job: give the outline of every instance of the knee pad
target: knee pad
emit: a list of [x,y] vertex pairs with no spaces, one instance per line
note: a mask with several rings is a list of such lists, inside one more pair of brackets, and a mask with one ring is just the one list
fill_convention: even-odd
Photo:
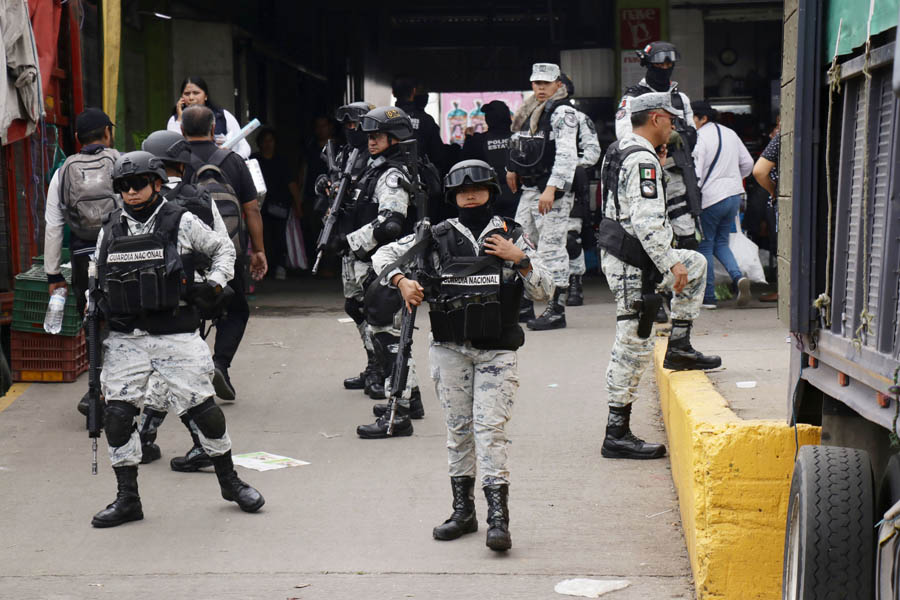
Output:
[[213,398],[209,398],[200,404],[189,409],[187,412],[201,433],[208,439],[220,439],[226,434],[226,424],[225,417],[219,406],[215,404]]
[[345,301],[345,313],[352,318],[354,322],[358,325],[362,324],[365,320],[365,314],[362,302],[354,298],[347,298]]
[[578,257],[582,250],[582,246],[579,232],[573,231],[568,231],[567,233],[566,250],[570,259],[574,259]]
[[139,414],[138,408],[126,402],[114,400],[107,403],[104,416],[107,441],[110,447],[117,447],[124,446],[129,440],[133,431],[135,431],[137,426],[134,418]]

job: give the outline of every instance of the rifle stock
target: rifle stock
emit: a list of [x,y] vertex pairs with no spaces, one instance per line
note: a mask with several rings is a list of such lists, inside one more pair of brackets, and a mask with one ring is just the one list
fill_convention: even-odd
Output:
[[[332,201],[329,207],[323,227],[318,238],[316,247],[317,255],[312,270],[312,274],[317,274],[320,262],[331,240],[340,210],[350,187],[353,168],[357,160],[360,150],[355,147],[351,152],[341,173],[337,189],[333,192]],[[330,143],[326,147],[326,154],[328,158],[329,167],[334,164],[333,147]]]

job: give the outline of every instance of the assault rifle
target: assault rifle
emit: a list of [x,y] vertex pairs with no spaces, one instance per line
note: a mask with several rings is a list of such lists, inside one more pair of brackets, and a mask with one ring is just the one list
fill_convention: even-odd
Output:
[[[423,217],[416,225],[414,249],[419,248],[415,260],[415,267],[408,278],[415,282],[425,273],[425,254],[424,249],[425,241],[431,236],[431,224],[428,214],[427,195],[419,178],[416,138],[399,143],[399,156],[406,165],[410,180],[406,188],[410,196],[410,205],[414,205]],[[398,349],[391,375],[391,387],[389,403],[387,435],[392,437],[398,402],[407,386],[410,364],[417,307],[412,305],[410,310],[405,310],[405,304],[402,316]]]
[[[352,172],[360,151],[358,148],[353,148],[340,174],[340,178],[336,190],[332,189],[332,200],[325,218],[324,224],[317,241],[317,255],[311,273],[316,274],[325,251],[331,241],[338,216],[345,198],[349,192],[352,176]],[[333,146],[329,144],[326,148],[329,165],[333,164]]]
[[[684,183],[686,188],[687,204],[689,211],[697,222],[702,212],[702,204],[700,187],[697,178],[692,153],[697,137],[697,131],[686,122],[683,116],[672,119],[675,129],[683,143],[672,151],[672,156],[676,166],[681,170]],[[681,95],[677,90],[673,90],[671,97],[673,107],[681,111],[682,116],[685,109]],[[697,231],[702,231],[698,224]],[[669,218],[675,218],[671,214]]]
[[95,294],[97,293],[97,268],[95,264],[91,264],[88,269],[89,283],[89,290],[85,320],[89,361],[89,406],[87,418],[87,428],[92,444],[92,474],[97,475],[97,448],[103,420],[103,402],[101,398],[100,379],[100,366],[101,354],[100,350],[99,321],[100,317]]

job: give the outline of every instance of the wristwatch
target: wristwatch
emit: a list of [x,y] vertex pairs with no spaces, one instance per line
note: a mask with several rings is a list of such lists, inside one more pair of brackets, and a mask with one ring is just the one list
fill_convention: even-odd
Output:
[[517,270],[526,269],[531,266],[531,262],[530,258],[526,255],[518,262],[513,265]]

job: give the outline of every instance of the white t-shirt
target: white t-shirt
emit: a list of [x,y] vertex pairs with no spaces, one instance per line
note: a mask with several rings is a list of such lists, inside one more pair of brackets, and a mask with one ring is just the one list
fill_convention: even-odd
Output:
[[[698,183],[702,183],[702,208],[707,208],[729,197],[744,193],[743,179],[751,174],[754,162],[748,151],[736,133],[728,127],[707,121],[698,131],[698,138],[693,153]],[[719,146],[719,137],[716,129],[721,132],[721,152],[711,172],[709,170]]]

